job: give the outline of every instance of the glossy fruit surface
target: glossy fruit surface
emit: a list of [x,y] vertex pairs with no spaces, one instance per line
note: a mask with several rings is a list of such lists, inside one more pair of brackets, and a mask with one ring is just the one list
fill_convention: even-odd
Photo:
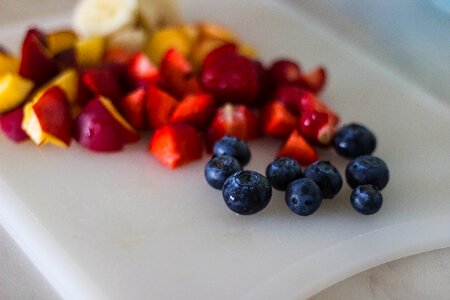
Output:
[[307,178],[301,178],[290,183],[287,188],[285,198],[286,203],[290,210],[296,214],[303,216],[307,216],[312,214],[317,211],[320,206],[322,202],[322,197],[320,189],[311,179]]
[[363,125],[355,123],[351,123],[342,127],[336,134],[333,139],[333,146],[337,153],[342,156],[348,158],[355,158],[362,155],[368,155],[372,154],[376,147],[376,138],[374,134],[368,128]]
[[204,175],[206,180],[210,186],[216,189],[221,190],[226,179],[233,174],[237,172],[242,170],[242,169],[238,161],[233,157],[226,155],[218,156],[212,158],[206,165],[204,171]]
[[346,179],[348,184],[353,188],[357,187],[357,186],[370,184],[377,188],[377,189],[382,190],[387,184],[389,180],[389,171],[387,166],[385,162],[381,159],[375,156],[368,155],[364,155],[356,158],[349,163],[346,168]]
[[351,195],[350,201],[353,208],[358,212],[365,215],[371,215],[377,213],[380,209],[382,205],[383,201],[382,195],[377,188],[371,185],[363,185],[355,188]]
[[236,158],[240,165],[244,166],[248,164],[251,158],[251,153],[247,143],[244,141],[232,136],[225,136],[220,140],[216,142],[213,148],[213,152],[214,156],[218,156],[227,155]]
[[340,174],[336,168],[327,161],[318,161],[308,166],[304,171],[304,176],[314,181],[319,187],[322,193],[322,197],[326,199],[330,199],[334,197],[341,190],[343,183],[342,178]]
[[284,191],[290,183],[298,179],[304,177],[300,166],[297,161],[291,158],[286,157],[282,157],[277,159],[268,165],[266,169],[266,176],[268,180],[272,187],[278,190]]

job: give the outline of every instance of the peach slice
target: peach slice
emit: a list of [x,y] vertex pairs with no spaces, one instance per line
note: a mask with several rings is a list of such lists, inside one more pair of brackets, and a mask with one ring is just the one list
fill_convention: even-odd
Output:
[[56,86],[52,86],[42,94],[35,98],[24,106],[24,115],[22,123],[22,128],[28,135],[35,144],[40,145],[49,143],[61,147],[67,147],[70,145],[71,137],[71,125],[72,123],[70,107],[63,90]]
[[152,61],[157,65],[161,64],[162,59],[168,50],[173,49],[173,48],[177,50],[184,56],[188,56],[190,52],[191,44],[189,37],[184,30],[179,27],[169,27],[157,31],[151,36],[145,48],[145,51]]
[[54,55],[75,47],[75,45],[78,39],[77,35],[72,31],[70,30],[62,30],[60,31],[56,31],[51,33],[47,35],[47,42],[49,51]]
[[57,86],[63,90],[66,95],[67,100],[71,105],[75,103],[77,95],[78,81],[78,76],[77,72],[73,69],[67,69],[59,74],[48,83],[36,93],[34,97],[37,98],[39,97],[52,86]]
[[79,66],[83,67],[87,66],[91,66],[101,63],[105,50],[105,37],[91,37],[93,38],[88,38],[80,40],[75,44],[76,61]]
[[2,75],[6,73],[17,73],[19,69],[19,64],[20,64],[19,60],[15,57],[6,53],[0,53],[0,75]]
[[26,98],[29,93],[32,89],[34,85],[32,81],[21,77],[21,76],[11,73],[7,73],[0,76],[0,114],[11,110],[19,106]]

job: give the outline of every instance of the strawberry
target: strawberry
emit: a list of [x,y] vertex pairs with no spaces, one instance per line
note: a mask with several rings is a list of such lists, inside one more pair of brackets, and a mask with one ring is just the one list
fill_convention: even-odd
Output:
[[171,115],[178,105],[178,101],[172,96],[155,85],[150,85],[147,91],[146,106],[148,124],[151,129],[156,129],[169,123]]
[[128,50],[123,48],[114,47],[112,48],[106,49],[104,54],[103,57],[103,63],[110,63],[127,64],[133,59],[134,53]]
[[185,57],[177,50],[175,48],[168,50],[163,58],[161,63],[160,70],[161,77],[164,88],[165,87],[173,94],[177,97],[182,97],[187,94],[197,93],[201,92],[200,86],[193,72],[192,67]]
[[274,95],[274,99],[283,103],[287,108],[290,112],[297,116],[301,115],[300,114],[300,99],[304,93],[303,89],[297,86],[293,85],[283,85],[276,89]]
[[224,45],[213,50],[207,54],[203,61],[202,68],[207,68],[211,64],[223,58],[223,57],[232,56],[238,53],[238,47],[234,44],[228,43]]
[[300,96],[299,107],[301,112],[307,112],[314,111],[328,114],[329,122],[332,125],[336,126],[339,122],[339,118],[335,112],[324,103],[315,95],[311,92],[303,91]]
[[215,102],[213,98],[210,94],[196,94],[194,95],[188,95],[184,97],[176,108],[171,117],[170,121],[173,123],[186,123],[191,125],[199,129],[205,129],[209,123],[213,116],[215,111]]
[[289,157],[294,159],[298,161],[302,165],[309,165],[316,161],[318,157],[316,152],[314,148],[303,138],[297,130],[293,130],[289,137],[286,141],[281,147],[278,152],[277,157]]
[[137,52],[131,59],[128,65],[127,70],[127,75],[132,87],[146,87],[152,82],[156,82],[159,76],[159,71],[157,67],[153,65],[153,64],[150,60],[147,55],[142,52]]
[[88,91],[91,95],[91,97],[100,95],[110,99],[114,102],[116,102],[121,98],[122,92],[122,88],[120,82],[120,77],[121,73],[120,66],[116,65],[103,65],[101,66],[93,67],[86,69],[81,73],[80,77],[81,81],[85,88],[85,89],[81,91]]
[[290,134],[297,124],[297,120],[295,116],[288,110],[284,104],[278,101],[273,101],[266,104],[263,110],[262,119],[263,130],[264,134],[276,138],[287,138]]
[[246,106],[241,104],[237,105],[228,103],[217,109],[214,117],[207,131],[207,145],[209,150],[213,146],[215,142],[224,136],[227,135],[233,136],[239,139],[249,141],[259,136],[259,120],[255,113]]
[[169,168],[173,169],[190,162],[202,158],[203,148],[202,140],[198,131],[192,126],[185,124],[171,124],[162,127],[156,130],[152,138],[151,138],[149,150],[160,162]]
[[276,87],[287,84],[292,84],[297,83],[301,76],[301,71],[299,65],[295,62],[291,60],[286,59],[282,59],[274,62],[269,69],[268,73],[272,85]]
[[120,102],[120,107],[123,114],[125,118],[130,124],[133,127],[137,130],[141,130],[145,129],[146,125],[146,111],[145,107],[146,103],[146,92],[144,88],[137,88],[137,89],[129,93],[122,98]]
[[327,76],[326,69],[323,67],[318,67],[306,73],[302,74],[299,80],[300,85],[304,87],[315,94],[316,94],[320,93],[326,83]]

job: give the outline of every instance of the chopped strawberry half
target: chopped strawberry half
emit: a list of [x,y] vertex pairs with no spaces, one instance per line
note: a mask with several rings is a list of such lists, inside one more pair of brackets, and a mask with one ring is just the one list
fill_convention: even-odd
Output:
[[299,121],[299,125],[298,129],[304,137],[313,142],[321,145],[326,146],[330,144],[332,136],[334,135],[335,130],[335,126],[329,123],[329,116],[327,113],[323,113],[314,111],[303,112]]
[[295,61],[286,59],[281,59],[274,62],[269,69],[268,73],[271,83],[276,87],[287,84],[292,84],[298,82],[301,76],[301,70],[299,65]]
[[312,111],[324,113],[328,114],[329,122],[331,125],[335,125],[336,126],[339,122],[339,118],[335,112],[324,103],[315,95],[311,92],[305,91],[304,90],[300,97],[300,103],[299,101],[300,111],[305,112],[310,112]]
[[151,82],[156,82],[159,76],[159,71],[157,67],[152,63],[147,55],[142,52],[137,52],[131,59],[128,65],[127,70],[127,75],[130,82],[133,87],[147,87]]
[[305,140],[297,130],[293,130],[291,134],[284,144],[280,147],[277,157],[289,157],[294,159],[298,161],[302,165],[309,165],[316,161],[318,158],[316,150]]
[[120,107],[125,119],[129,122],[131,126],[137,130],[141,130],[145,129],[146,125],[146,92],[144,88],[137,88],[137,89],[129,93],[122,98],[120,102]]
[[28,136],[21,126],[23,118],[23,108],[22,106],[14,110],[4,114],[0,115],[0,128],[9,139],[17,143],[22,141],[28,139]]
[[162,127],[156,130],[150,142],[150,152],[162,163],[169,168],[173,169],[193,161],[201,158],[203,153],[203,146],[201,137],[198,131],[192,126],[185,124],[171,124]]
[[207,125],[208,125],[214,114],[216,106],[213,97],[209,94],[195,94],[193,95],[188,95],[184,97],[176,108],[171,117],[170,121],[173,123],[186,123],[191,125],[199,129],[205,129]]
[[304,89],[294,85],[283,85],[276,89],[273,98],[277,101],[279,101],[286,105],[287,109],[292,113],[298,117],[300,113],[300,100],[304,93]]
[[256,114],[246,106],[241,104],[239,105],[234,105],[229,103],[219,108],[218,108],[212,121],[207,130],[207,143],[208,149],[211,149],[215,142],[226,135],[235,136],[236,138],[248,141],[260,136],[259,124],[259,120]]
[[82,83],[90,93],[96,96],[100,95],[110,99],[114,102],[116,102],[121,98],[122,94],[122,88],[120,83],[119,70],[115,65],[109,65],[107,66],[101,66],[97,67],[89,68],[83,71],[80,77]]
[[147,118],[150,129],[156,129],[165,125],[169,123],[172,114],[178,105],[178,101],[172,96],[155,85],[150,85],[147,91],[146,104]]
[[174,48],[167,51],[161,62],[160,71],[162,81],[164,86],[172,93],[177,97],[182,97],[187,94],[197,93],[201,92],[199,85],[195,83],[195,76],[193,73],[193,68],[185,57],[177,50]]
[[287,138],[291,134],[292,130],[296,127],[297,121],[296,117],[288,110],[284,104],[278,101],[273,101],[265,105],[262,116],[263,130],[264,134],[276,138]]
[[299,78],[300,85],[304,86],[307,89],[315,94],[317,94],[321,92],[323,88],[326,83],[327,76],[326,69],[322,67],[317,67],[317,68],[301,75],[300,80]]
[[135,54],[135,53],[123,48],[113,47],[115,48],[110,48],[106,50],[103,56],[103,63],[107,63],[128,64],[133,58]]

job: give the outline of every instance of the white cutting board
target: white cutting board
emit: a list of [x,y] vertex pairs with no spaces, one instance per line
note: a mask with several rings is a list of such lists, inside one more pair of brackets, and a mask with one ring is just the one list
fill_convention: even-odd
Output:
[[[388,163],[391,173],[391,183],[383,192],[385,203],[378,215],[367,217],[355,213],[349,203],[350,189],[346,186],[336,199],[324,202],[317,213],[307,218],[294,215],[285,206],[283,193],[274,192],[272,201],[262,213],[252,216],[238,216],[230,212],[223,203],[220,192],[210,189],[203,180],[203,167],[208,158],[174,171],[166,170],[147,151],[148,138],[120,153],[100,154],[90,152],[75,144],[68,150],[47,146],[38,148],[29,142],[17,146],[0,135],[0,222],[60,294],[66,299],[232,299],[236,298],[275,299],[305,298],[338,281],[373,266],[401,257],[428,250],[450,246],[450,107],[391,71],[389,67],[374,61],[329,33],[309,16],[272,1],[231,1],[179,0],[186,18],[214,20],[230,26],[245,40],[255,45],[267,63],[281,55],[299,59],[306,68],[322,63],[328,68],[331,79],[322,98],[339,112],[344,122],[357,121],[365,123],[377,133],[379,144],[376,154]],[[278,142],[266,139],[250,143],[254,156],[248,168],[263,172],[278,147]],[[16,50],[28,23],[0,31],[0,41]],[[41,21],[44,28],[51,28],[68,21],[66,16]],[[326,150],[321,157],[333,161],[343,172],[345,161]]]

